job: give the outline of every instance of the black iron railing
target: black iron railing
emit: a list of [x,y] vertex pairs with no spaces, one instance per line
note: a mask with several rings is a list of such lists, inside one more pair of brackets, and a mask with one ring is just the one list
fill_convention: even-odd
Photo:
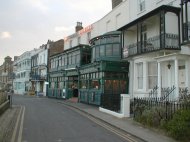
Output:
[[156,85],[149,93],[149,97],[152,98],[153,98],[157,97],[158,93],[157,89],[158,91],[158,86]]
[[46,76],[38,75],[30,75],[30,79],[33,80],[46,80]]
[[175,94],[174,90],[177,88],[174,86],[166,88],[161,88],[161,100],[159,101],[170,101],[174,100],[175,95],[174,92]]
[[[180,49],[179,43],[179,39],[177,34],[171,34],[167,33],[165,34],[163,39],[160,38],[160,35],[155,36],[147,39],[146,41],[134,43],[126,46],[122,49],[128,53],[128,54],[123,55],[124,57],[125,58],[129,56],[132,56],[138,54],[146,53],[159,50],[164,49],[172,49],[177,50],[175,49]],[[165,47],[161,46],[160,43],[165,43]]]
[[190,96],[189,91],[187,87],[184,88],[180,87],[179,90],[179,101],[181,102],[185,102],[190,101]]
[[185,104],[183,103],[179,103],[167,101],[162,101],[162,98],[134,98],[134,110],[133,108],[134,112],[134,118],[141,116],[145,110],[149,110],[153,108],[157,108],[163,110],[163,114],[165,119],[168,120],[172,118],[174,113],[178,110],[181,109],[190,109],[190,105],[189,103]]

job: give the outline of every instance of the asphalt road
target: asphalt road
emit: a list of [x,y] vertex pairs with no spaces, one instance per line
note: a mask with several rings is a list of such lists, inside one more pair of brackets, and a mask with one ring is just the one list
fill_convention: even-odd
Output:
[[118,136],[102,127],[90,120],[84,116],[58,103],[58,100],[53,99],[27,96],[13,96],[13,105],[22,105],[22,114],[20,115],[19,122],[20,129],[16,133],[17,138],[18,136],[18,141],[27,142],[122,142],[126,141]]

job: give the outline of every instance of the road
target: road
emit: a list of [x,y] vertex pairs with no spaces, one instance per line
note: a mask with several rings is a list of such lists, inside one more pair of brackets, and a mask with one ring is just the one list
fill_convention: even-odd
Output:
[[17,123],[16,128],[13,134],[13,141],[24,142],[122,142],[127,141],[95,123],[83,115],[66,107],[60,103],[58,103],[58,100],[46,98],[30,96],[13,96],[13,105],[17,105],[21,106],[21,110],[19,114]]

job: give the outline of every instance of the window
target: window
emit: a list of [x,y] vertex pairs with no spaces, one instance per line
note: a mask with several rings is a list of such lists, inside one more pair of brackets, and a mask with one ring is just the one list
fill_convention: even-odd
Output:
[[64,55],[63,57],[62,55],[62,61],[61,62],[63,67],[65,64]]
[[75,64],[76,62],[75,58],[76,60],[75,55],[77,53],[72,53],[71,57],[72,55],[71,64]]
[[120,42],[120,36],[114,36],[113,38],[113,42],[116,43]]
[[149,62],[148,65],[148,87],[149,89],[153,89],[157,84],[157,63],[155,62]]
[[70,47],[72,47],[72,40],[70,40]]
[[113,44],[113,56],[119,56],[120,54],[120,49],[119,44]]
[[58,58],[56,58],[55,61],[55,68],[59,67],[58,66]]
[[145,0],[138,0],[139,13],[140,12],[145,10]]
[[107,46],[106,44],[106,56],[112,56],[112,44],[108,44]]
[[90,41],[91,37],[91,32],[88,32],[87,35],[87,41]]
[[68,55],[68,64],[71,65],[72,63],[72,55],[70,55],[72,54]]
[[141,62],[142,63],[137,63],[137,80],[138,84],[137,88],[139,89],[143,89],[143,63]]
[[100,41],[101,43],[99,44],[105,44],[106,42],[106,38],[101,38]]
[[45,53],[43,56],[43,62],[45,65]]
[[100,57],[105,56],[105,47],[106,46],[102,45],[100,47]]
[[100,48],[98,47],[95,48],[96,54],[95,52],[96,56],[95,54],[96,58],[99,58],[99,54]]
[[146,51],[146,49],[145,49],[147,45],[147,26],[146,25],[142,25],[141,28],[142,28],[141,31],[142,31],[141,36],[142,46],[141,44],[143,51]]
[[59,66],[62,66],[62,57],[59,57]]
[[112,37],[107,37],[107,43],[112,43],[113,42],[112,39],[113,41]]

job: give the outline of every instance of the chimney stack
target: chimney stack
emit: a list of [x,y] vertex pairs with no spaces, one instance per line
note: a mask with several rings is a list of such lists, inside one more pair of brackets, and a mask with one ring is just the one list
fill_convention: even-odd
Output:
[[82,28],[83,30],[82,23],[83,22],[77,22],[77,24],[75,28],[75,32],[77,32],[81,30]]

